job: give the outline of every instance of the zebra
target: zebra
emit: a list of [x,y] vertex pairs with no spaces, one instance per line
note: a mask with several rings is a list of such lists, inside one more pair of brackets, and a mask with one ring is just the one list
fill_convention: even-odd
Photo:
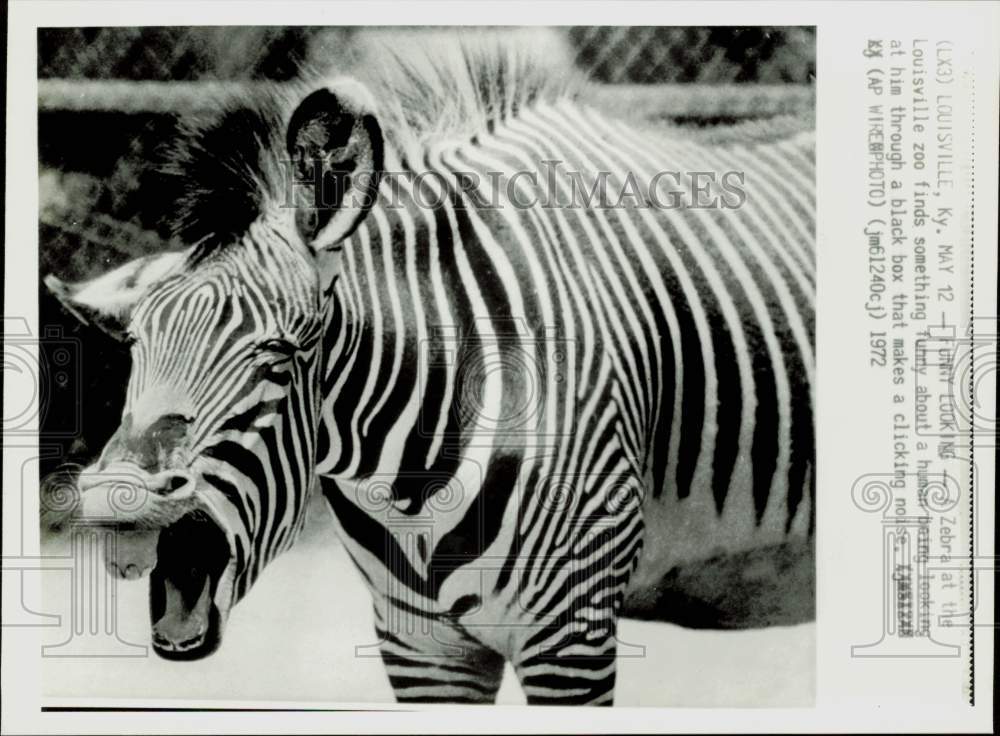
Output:
[[[203,658],[219,645],[228,615],[272,559],[294,544],[314,494],[326,499],[343,545],[372,595],[379,651],[399,702],[493,702],[509,662],[530,704],[612,704],[620,617],[634,617],[699,627],[738,628],[797,623],[813,618],[815,495],[813,412],[815,306],[813,136],[805,127],[775,133],[749,126],[725,140],[624,121],[587,105],[573,76],[549,69],[544,46],[478,35],[454,44],[382,49],[382,63],[358,75],[271,91],[188,125],[172,152],[170,173],[182,178],[174,231],[185,248],[142,257],[85,283],[45,280],[68,310],[129,344],[133,363],[120,427],[78,481],[82,517],[111,519],[120,531],[108,572],[128,579],[149,575],[153,648],[167,659]],[[591,197],[602,183],[631,195],[607,204]],[[670,180],[698,198],[671,207]],[[744,188],[701,176],[708,172],[734,172]]]

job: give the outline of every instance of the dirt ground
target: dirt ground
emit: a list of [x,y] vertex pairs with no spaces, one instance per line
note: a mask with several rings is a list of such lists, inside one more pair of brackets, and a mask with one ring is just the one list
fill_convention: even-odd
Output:
[[[196,662],[168,662],[147,651],[117,645],[109,651],[138,655],[95,658],[57,656],[74,650],[65,646],[47,650],[43,667],[44,693],[52,704],[79,698],[130,700],[266,701],[318,703],[392,703],[392,694],[375,646],[370,597],[335,535],[327,511],[316,504],[300,544],[273,563],[244,600],[232,612],[221,648],[212,656]],[[741,632],[694,631],[666,624],[625,620],[620,627],[620,641],[644,648],[644,656],[621,657],[619,663],[616,705],[697,706],[804,706],[812,703],[814,690],[815,628],[814,624]],[[48,629],[43,643],[54,645],[67,640],[71,626],[90,627],[94,618],[71,611],[73,577],[94,580],[117,600],[117,630],[120,641],[143,646],[149,644],[148,581],[121,581],[112,586],[99,560],[86,560],[78,574],[51,572],[43,583],[45,612],[61,615],[61,625]],[[524,698],[509,668],[498,701],[503,704],[524,704]],[[59,542],[48,544],[50,552]]]

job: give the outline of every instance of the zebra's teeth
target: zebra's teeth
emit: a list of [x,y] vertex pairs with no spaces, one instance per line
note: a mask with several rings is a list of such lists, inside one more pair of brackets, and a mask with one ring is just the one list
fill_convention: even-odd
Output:
[[119,531],[116,535],[113,550],[109,555],[107,563],[109,573],[115,574],[120,578],[130,580],[136,580],[144,576],[155,566],[157,559],[156,553],[159,534],[159,530],[142,530],[140,531]]

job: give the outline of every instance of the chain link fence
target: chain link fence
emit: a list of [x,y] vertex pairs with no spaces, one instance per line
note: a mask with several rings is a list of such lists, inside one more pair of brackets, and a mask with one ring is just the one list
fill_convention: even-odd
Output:
[[38,78],[91,79],[115,79],[169,81],[265,79],[284,81],[293,78],[302,64],[306,62],[317,39],[328,35],[341,36],[347,43],[354,34],[353,30],[253,27],[181,28],[174,27],[116,28],[66,28],[40,30],[38,48]]
[[653,84],[674,83],[723,84],[728,83],[811,83],[815,76],[815,28],[721,27],[710,28],[636,27],[574,27],[567,32],[576,54],[576,63],[597,81],[614,84],[629,83]]
[[[347,53],[367,31],[363,28],[215,27],[211,28],[95,28],[45,29],[39,32],[39,78],[156,80],[160,81],[292,79],[303,65],[324,65]],[[815,28],[794,27],[710,27],[590,26],[557,29],[565,35],[579,66],[597,82],[645,84],[686,83],[716,84],[749,83],[810,83],[815,77]]]

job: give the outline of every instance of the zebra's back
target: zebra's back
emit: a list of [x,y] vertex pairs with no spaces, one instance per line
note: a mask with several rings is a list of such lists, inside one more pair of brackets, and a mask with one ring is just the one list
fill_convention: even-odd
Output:
[[[569,343],[568,382],[555,388],[543,437],[556,425],[567,441],[556,441],[548,473],[616,473],[625,465],[642,481],[643,552],[625,606],[625,613],[698,625],[751,626],[808,619],[812,608],[814,298],[814,214],[813,137],[810,132],[773,136],[762,127],[715,137],[642,133],[587,109],[567,104],[530,111],[445,158],[454,169],[470,165],[511,172],[537,167],[537,188],[523,187],[520,194],[553,198],[514,217],[490,213],[490,230],[502,240],[512,267],[506,291],[516,292],[528,324],[554,326],[556,339]],[[596,445],[606,457],[595,466]],[[593,444],[569,440],[582,434]]]

